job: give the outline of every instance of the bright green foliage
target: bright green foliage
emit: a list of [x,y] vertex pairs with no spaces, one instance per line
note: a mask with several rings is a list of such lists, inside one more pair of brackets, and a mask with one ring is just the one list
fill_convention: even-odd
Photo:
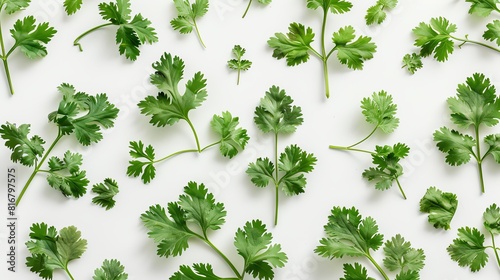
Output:
[[[148,234],[158,245],[157,255],[167,257],[181,255],[189,246],[189,241],[193,238],[199,239],[209,246],[226,261],[238,279],[242,279],[246,272],[260,279],[274,279],[274,273],[273,268],[283,267],[287,260],[287,256],[281,250],[281,246],[277,244],[272,244],[272,234],[268,233],[264,224],[258,220],[247,222],[243,229],[238,229],[234,240],[234,244],[238,252],[244,259],[244,265],[242,274],[238,271],[230,260],[215,247],[208,237],[209,231],[220,229],[225,222],[226,212],[223,204],[215,201],[213,194],[209,193],[204,185],[191,182],[184,189],[184,194],[180,196],[178,202],[169,202],[167,211],[159,205],[153,206],[140,217],[148,230]],[[183,265],[170,279],[223,279],[215,274],[210,264],[194,264],[192,268]]]
[[29,6],[31,1],[32,0],[0,0],[0,5],[2,9],[3,7],[7,14],[12,14],[19,11],[23,10]]
[[466,2],[471,3],[471,6],[468,13],[473,14],[483,17],[487,17],[488,16],[494,11],[500,12],[500,10],[497,5],[498,4],[500,3],[498,0],[465,0]]
[[246,50],[239,45],[235,45],[232,50],[233,53],[236,58],[232,59],[227,62],[230,69],[237,70],[238,74],[237,84],[239,85],[240,79],[240,75],[241,71],[245,71],[249,70],[252,65],[252,62],[248,60],[242,59],[243,55],[245,54]]
[[65,10],[68,15],[71,15],[77,12],[81,7],[83,3],[83,0],[64,0],[63,7],[64,5]]
[[500,163],[497,159],[499,154],[500,149],[498,140],[498,135],[488,135],[483,139],[490,148],[483,154],[481,153],[480,136],[480,127],[483,125],[490,127],[497,125],[500,119],[500,100],[496,94],[496,90],[487,77],[480,73],[476,73],[471,77],[467,78],[466,83],[458,85],[456,97],[452,97],[448,98],[447,102],[451,112],[451,120],[460,128],[464,129],[473,128],[474,135],[463,134],[455,130],[444,127],[434,133],[434,140],[437,144],[438,149],[446,154],[446,162],[453,166],[461,165],[469,162],[471,158],[475,158],[477,162],[479,171],[481,189],[484,193],[484,186],[482,170],[482,161],[490,155]]
[[404,272],[400,272],[397,276],[396,274],[395,280],[419,280],[420,278],[419,272],[415,271],[402,271]]
[[104,261],[101,267],[95,270],[94,273],[93,280],[127,280],[128,278],[128,274],[124,272],[124,267],[119,261],[115,259],[110,259],[112,260],[104,260]]
[[[253,1],[254,0],[249,0],[249,2],[245,11],[242,17],[243,18],[245,18],[246,15],[249,10],[250,7]],[[266,5],[270,4],[273,1],[271,0],[258,0],[259,3]]]
[[483,215],[484,223],[483,223],[488,232],[489,232],[493,235],[497,235],[500,234],[500,209],[496,204],[492,204],[489,208],[486,209]]
[[381,130],[386,133],[391,133],[398,127],[399,123],[399,118],[396,117],[397,105],[393,103],[393,97],[383,90],[372,94],[371,98],[366,97],[362,99],[361,103],[362,113],[365,117],[367,122],[374,125]]
[[413,54],[406,54],[403,58],[403,64],[402,68],[406,68],[411,74],[414,74],[415,72],[423,67],[422,58],[421,56],[415,53],[411,53]]
[[92,189],[92,193],[93,192],[97,194],[92,200],[92,202],[98,205],[103,207],[108,210],[114,207],[116,202],[113,197],[118,194],[119,190],[118,183],[114,180],[110,178],[106,178],[103,183],[95,184]]
[[159,159],[155,158],[155,150],[152,145],[145,146],[142,141],[130,141],[130,154],[133,159],[128,164],[127,175],[135,177],[141,176],[143,183],[149,183],[156,175],[156,169],[155,164],[180,154],[187,153],[200,153],[209,148],[218,145],[221,153],[224,157],[232,158],[244,149],[249,140],[246,130],[239,127],[239,117],[234,117],[228,112],[224,112],[220,115],[214,115],[210,123],[212,129],[219,138],[219,140],[202,148],[195,129],[189,117],[190,111],[200,107],[207,97],[206,80],[201,72],[195,73],[193,78],[186,83],[184,94],[180,94],[179,84],[183,78],[185,64],[183,60],[166,53],[153,66],[155,71],[150,77],[151,83],[156,86],[159,92],[157,96],[148,96],[137,104],[141,110],[141,114],[150,117],[150,123],[158,127],[171,126],[183,119],[191,127],[196,143],[196,149],[182,150]]
[[274,158],[274,162],[268,158],[258,158],[255,163],[250,163],[246,172],[249,176],[252,182],[258,187],[266,187],[272,182],[275,188],[276,205],[275,206],[275,224],[277,224],[278,210],[278,194],[280,188],[287,196],[296,195],[305,192],[306,182],[305,174],[313,171],[315,165],[317,160],[313,154],[309,154],[296,145],[291,145],[285,148],[285,151],[278,156],[278,142],[280,134],[287,134],[295,132],[298,126],[303,123],[302,111],[300,107],[292,105],[293,99],[277,86],[272,86],[263,98],[261,98],[259,106],[255,110],[254,122],[261,131],[265,133],[273,133],[275,138],[274,145],[275,154]]
[[[325,258],[362,257],[366,257],[377,269],[386,280],[389,279],[386,273],[377,263],[371,255],[371,251],[377,251],[383,244],[384,236],[378,232],[378,227],[375,220],[370,217],[363,218],[355,207],[347,208],[333,207],[331,214],[328,218],[328,222],[324,227],[327,237],[320,240],[320,245],[314,250],[317,254]],[[418,279],[418,272],[423,268],[425,257],[423,250],[412,248],[410,243],[406,241],[399,234],[387,241],[386,240],[383,250],[386,257],[383,259],[384,266],[391,271],[398,271],[401,273],[399,277],[403,277],[406,272],[413,271],[417,277],[407,279]],[[347,280],[363,279],[368,280],[373,278],[368,277],[366,269],[357,263],[353,265],[344,265],[344,278],[340,278]]]
[[84,33],[75,39],[74,45],[79,47],[80,50],[82,50],[79,40],[91,33],[106,26],[114,25],[118,27],[116,34],[116,43],[119,48],[119,53],[126,56],[126,58],[135,61],[140,54],[139,47],[146,43],[151,44],[157,42],[158,38],[155,29],[151,26],[151,22],[140,14],[137,14],[131,17],[130,0],[116,0],[116,3],[112,2],[108,3],[99,3],[99,9],[102,19],[108,22],[93,28]]
[[62,269],[69,275],[71,275],[68,269],[68,264],[73,260],[80,258],[87,248],[87,241],[81,238],[81,233],[76,227],[72,226],[61,229],[59,233],[55,227],[49,227],[44,223],[32,225],[30,235],[31,240],[25,243],[31,255],[27,259],[26,265],[33,272],[37,274],[44,279],[52,279],[54,270]]
[[[79,143],[85,146],[98,142],[103,139],[102,129],[113,127],[119,111],[115,106],[109,102],[106,94],[100,94],[92,96],[82,92],[77,92],[73,86],[64,83],[57,88],[62,97],[57,110],[48,115],[49,121],[55,124],[58,128],[57,136],[48,149],[44,149],[45,140],[38,136],[29,137],[30,125],[24,124],[18,126],[8,122],[0,127],[0,137],[6,140],[5,145],[12,150],[11,161],[35,168],[18,197],[16,204],[18,204],[37,173],[42,172],[47,173],[47,180],[50,186],[61,191],[63,195],[77,198],[86,193],[86,187],[89,182],[86,178],[86,172],[80,169],[83,160],[82,155],[67,151],[62,158],[48,156],[63,136],[74,134]],[[42,166],[48,158],[48,170],[42,170]]]
[[430,187],[420,201],[420,211],[424,213],[428,213],[428,221],[436,228],[442,228],[446,230],[450,229],[450,224],[456,211],[458,206],[458,202],[457,197],[455,194],[447,192],[443,192],[435,187]]
[[194,0],[194,3],[191,3],[191,0],[173,0],[175,6],[178,13],[178,17],[170,21],[171,26],[174,30],[178,30],[182,34],[186,34],[190,33],[195,29],[199,40],[203,47],[206,47],[201,37],[197,24],[197,20],[202,17],[208,12],[209,4],[209,0]]
[[484,32],[483,37],[484,39],[489,41],[493,41],[498,45],[500,46],[500,20],[495,20],[491,23],[487,24],[487,31]]
[[[287,34],[281,33],[277,33],[268,40],[268,45],[275,50],[273,52],[273,57],[280,59],[285,58],[288,66],[294,66],[308,61],[311,54],[316,56],[322,61],[323,65],[326,96],[328,99],[329,95],[328,60],[333,53],[337,51],[337,57],[340,63],[346,65],[349,69],[359,70],[363,69],[364,62],[372,58],[376,50],[376,45],[371,42],[371,38],[366,36],[360,36],[356,38],[354,29],[351,25],[343,27],[333,34],[332,39],[334,46],[327,52],[325,45],[326,39],[326,33],[325,28],[322,28],[320,52],[316,50],[310,45],[314,40],[315,34],[311,28],[299,23],[291,23]],[[342,14],[350,11],[352,5],[350,2],[341,0],[307,0],[307,7],[315,10],[321,7],[323,10],[323,26],[326,26],[327,17],[330,12],[334,14]]]
[[386,11],[387,10],[393,9],[397,6],[398,2],[398,0],[377,0],[376,4],[368,8],[365,18],[366,22],[367,25],[378,24],[380,24],[384,22],[387,16]]

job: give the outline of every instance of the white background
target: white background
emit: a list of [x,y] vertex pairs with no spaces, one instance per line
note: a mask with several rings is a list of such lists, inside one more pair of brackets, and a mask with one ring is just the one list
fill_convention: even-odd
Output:
[[[364,25],[365,10],[376,1],[357,1],[349,14],[328,16],[328,37],[342,26],[351,25],[361,34],[371,36],[378,47],[374,59],[365,63],[364,71],[353,71],[333,60],[329,62],[332,98],[325,100],[321,63],[313,56],[307,64],[291,67],[273,58],[265,41],[276,32],[286,32],[290,22],[300,22],[313,28],[317,35],[313,44],[318,49],[322,12],[306,9],[306,1],[275,0],[267,7],[254,3],[245,19],[241,19],[247,0],[212,0],[208,14],[198,21],[207,49],[202,49],[194,34],[180,36],[168,23],[176,15],[172,1],[132,1],[134,14],[140,12],[152,21],[158,33],[159,43],[141,46],[141,55],[135,63],[119,55],[114,40],[115,29],[111,27],[94,33],[82,40],[83,52],[72,46],[73,39],[88,29],[102,23],[95,0],[86,0],[81,11],[71,17],[66,16],[59,0],[37,0],[24,12],[2,18],[4,36],[17,18],[30,14],[55,26],[58,32],[48,47],[49,55],[42,60],[30,61],[17,52],[9,59],[16,95],[10,96],[2,73],[0,89],[0,122],[31,123],[33,132],[50,143],[56,136],[56,126],[47,122],[47,114],[57,109],[60,97],[55,88],[63,82],[72,83],[78,90],[93,94],[106,92],[121,111],[114,129],[106,132],[102,142],[84,149],[71,136],[63,139],[52,154],[61,156],[68,148],[84,154],[84,167],[92,184],[102,182],[107,176],[116,179],[120,186],[116,207],[107,212],[91,203],[92,195],[88,194],[78,200],[68,199],[49,187],[43,175],[36,176],[18,209],[17,254],[17,273],[6,273],[5,257],[7,230],[5,226],[0,227],[1,279],[38,279],[23,265],[28,254],[25,245],[31,224],[44,222],[59,229],[74,224],[88,242],[88,248],[81,259],[71,262],[69,267],[76,279],[90,279],[105,258],[117,258],[124,264],[131,280],[167,279],[183,264],[212,262],[218,275],[231,276],[231,270],[206,246],[195,240],[182,256],[168,259],[156,256],[156,245],[148,237],[139,217],[151,205],[175,201],[188,181],[205,183],[218,201],[224,203],[228,214],[223,228],[209,236],[240,268],[243,263],[233,246],[234,231],[248,220],[262,219],[289,257],[287,266],[276,270],[276,279],[327,280],[342,277],[342,263],[359,261],[368,268],[371,276],[380,279],[373,266],[363,259],[326,260],[312,252],[324,235],[323,227],[333,206],[357,207],[363,216],[372,216],[378,223],[381,232],[387,239],[400,232],[416,248],[424,248],[427,266],[421,271],[421,279],[457,280],[472,279],[499,279],[500,273],[491,250],[489,263],[478,274],[460,267],[448,257],[446,248],[456,236],[458,227],[473,226],[482,229],[482,212],[493,203],[500,203],[499,166],[490,159],[484,163],[486,194],[481,195],[475,162],[459,167],[449,167],[432,141],[432,133],[443,125],[452,126],[445,100],[455,94],[457,85],[476,72],[482,72],[500,87],[498,68],[500,55],[484,48],[467,45],[455,52],[445,64],[424,58],[424,68],[412,76],[400,67],[403,54],[415,51],[411,29],[432,17],[444,16],[458,25],[457,36],[480,39],[487,23],[500,17],[494,14],[487,20],[466,14],[470,5],[461,0],[423,1],[402,0],[382,26],[372,28]],[[165,51],[180,56],[186,63],[183,85],[197,71],[204,72],[208,81],[208,97],[204,105],[189,114],[198,131],[203,146],[217,140],[209,128],[210,117],[227,109],[239,118],[251,137],[247,150],[231,160],[224,159],[214,147],[200,155],[186,154],[157,165],[157,177],[148,185],[126,175],[129,140],[141,140],[155,147],[158,156],[196,146],[186,123],[164,128],[151,127],[147,118],[139,114],[136,104],[146,96],[157,94],[148,82],[151,66]],[[308,177],[307,193],[294,197],[281,197],[279,224],[273,227],[274,195],[272,188],[260,189],[254,186],[245,173],[248,163],[273,154],[273,136],[260,133],[253,122],[253,111],[271,85],[282,87],[302,108],[305,121],[295,134],[280,138],[280,151],[293,142],[318,157],[318,165]],[[382,89],[392,94],[399,110],[400,126],[392,135],[376,134],[361,147],[372,150],[376,144],[407,143],[411,148],[410,156],[404,161],[405,175],[401,182],[409,199],[404,201],[396,187],[384,192],[379,191],[361,177],[362,171],[372,165],[369,155],[328,150],[328,144],[349,145],[361,139],[373,129],[365,122],[359,107],[362,98]],[[430,185],[458,194],[459,206],[450,231],[436,230],[427,221],[427,215],[419,213],[419,201]],[[7,168],[15,166],[20,191],[32,170],[9,162],[10,152],[3,144],[0,150],[0,219],[6,224],[6,188]],[[240,86],[236,86],[236,72],[228,70],[226,64],[236,43],[248,49],[246,57],[254,62],[250,70],[242,74]],[[483,129],[483,134],[498,133],[499,128]],[[61,271],[54,274],[54,279],[68,279]],[[374,256],[382,264],[383,255],[380,249]],[[11,38],[5,38],[8,47],[12,44]]]

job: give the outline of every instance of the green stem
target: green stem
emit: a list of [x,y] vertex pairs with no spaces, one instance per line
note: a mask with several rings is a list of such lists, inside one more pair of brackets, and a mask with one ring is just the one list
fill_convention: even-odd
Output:
[[482,193],[485,193],[484,179],[483,177],[482,162],[481,153],[479,139],[479,127],[476,126],[475,128],[476,144],[477,158],[476,156],[478,168],[480,180],[480,184]]
[[74,280],[74,278],[67,267],[66,265],[65,269],[66,273],[67,273],[71,280]]
[[332,149],[340,150],[351,151],[363,152],[364,153],[373,154],[375,153],[370,151],[359,149],[348,147],[340,146],[330,145],[329,148]]
[[81,44],[79,42],[82,38],[91,33],[97,30],[107,26],[113,25],[113,23],[106,23],[101,25],[100,25],[93,28],[83,33],[75,39],[73,45],[78,47],[80,51],[83,51]]
[[2,58],[5,72],[9,87],[9,89],[12,96],[14,94],[14,90],[10,73],[8,62],[7,60],[10,53],[8,54],[6,54],[5,49],[5,47],[3,38],[2,27],[0,22],[0,43],[2,54]]
[[321,48],[322,54],[323,72],[324,76],[325,92],[327,98],[331,97],[330,96],[329,80],[328,69],[328,59],[325,47],[325,43],[326,37],[325,39],[327,17],[328,15],[328,9],[324,11],[322,27],[322,37],[321,44],[322,44]]
[[241,84],[240,83],[240,75],[241,71],[242,70],[238,69],[237,80],[237,85]]
[[[237,279],[243,279],[243,275],[238,272],[238,271],[232,262],[228,259],[226,255],[219,250],[208,238],[206,235],[206,233],[204,233],[204,236],[199,235],[195,233],[192,233],[196,236],[202,240],[214,250],[219,256],[223,258],[223,259],[228,265],[237,277]],[[228,278],[231,279],[233,278]]]
[[455,37],[450,35],[450,39],[451,38],[458,41],[463,42],[459,47],[466,43],[470,43],[482,46],[488,48],[497,52],[500,52],[500,49],[494,47],[484,43],[478,41],[470,40],[466,38],[464,39]]
[[151,162],[154,163],[152,164],[161,162],[175,156],[186,153],[201,153],[207,149],[214,146],[218,144],[220,144],[221,141],[217,141],[200,149],[187,149],[178,151],[168,155],[160,159]]
[[18,206],[21,200],[28,188],[35,176],[40,170],[41,167],[55,146],[62,137],[63,136],[60,130],[59,130],[56,138],[38,164],[35,165],[35,168],[22,190],[16,201],[16,206]]
[[242,18],[246,18],[245,17],[247,13],[248,12],[253,0],[250,0],[246,9],[242,17]]
[[380,266],[373,258],[368,252],[366,255],[366,256],[370,261],[376,268],[384,278],[386,280],[390,280],[388,276]]
[[278,175],[279,177],[278,168],[278,133],[275,133],[275,180],[274,178],[275,186],[275,212],[274,225],[276,226],[278,222],[278,215],[279,195],[279,180]]
[[492,246],[494,251],[498,266],[500,267],[500,258],[496,248],[494,235],[490,232],[490,234],[492,238]]
[[397,177],[396,176],[395,180],[403,197],[406,201],[407,197],[408,196],[406,196],[402,187]]
[[371,137],[375,132],[378,129],[379,125],[378,123],[377,125],[370,134],[361,140],[356,143],[352,145],[348,146],[348,148],[352,148],[362,143]]
[[205,43],[204,43],[200,33],[199,30],[198,26],[197,25],[196,20],[193,20],[194,25],[196,32],[198,38],[200,42],[203,47],[203,48],[207,48],[206,47]]
[[190,118],[186,118],[186,120],[190,127],[194,135],[198,152],[201,152],[199,139],[196,131],[193,124],[192,123],[189,119]]

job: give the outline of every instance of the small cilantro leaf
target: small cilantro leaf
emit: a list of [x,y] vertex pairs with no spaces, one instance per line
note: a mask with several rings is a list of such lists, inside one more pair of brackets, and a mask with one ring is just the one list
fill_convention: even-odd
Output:
[[5,11],[9,14],[12,14],[19,11],[23,10],[29,6],[31,1],[32,0],[3,0],[2,2],[1,0],[2,8],[5,7]]
[[500,163],[500,134],[495,134],[493,135],[489,135],[484,138],[484,141],[489,145],[489,149],[488,150],[483,157],[483,158],[490,154],[493,156],[494,160],[498,163]]
[[484,246],[485,236],[476,228],[463,227],[458,229],[458,238],[454,239],[452,244],[447,247],[447,250],[450,256],[454,261],[458,262],[459,266],[463,267],[468,266],[472,272],[478,271],[484,267],[488,260],[488,256],[485,252],[486,247]]
[[296,145],[293,145],[286,147],[284,153],[281,154],[279,160],[278,169],[285,173],[279,180],[279,184],[286,195],[297,195],[305,192],[306,182],[305,173],[309,173],[313,170],[317,160],[313,154],[309,154]]
[[144,144],[140,140],[139,142],[131,141],[129,146],[130,150],[129,154],[132,158],[137,159],[143,158],[148,161],[145,162],[137,160],[133,160],[129,161],[129,165],[127,169],[127,176],[137,177],[142,174],[141,178],[144,183],[149,183],[156,175],[156,169],[154,166],[155,157],[155,153],[154,148],[150,145],[144,148]]
[[347,264],[347,263],[343,265],[344,277],[339,279],[342,280],[376,280],[373,278],[368,276],[368,274],[367,269],[357,262],[353,264],[355,265],[349,264]]
[[402,68],[406,68],[411,74],[414,74],[415,72],[423,67],[422,58],[421,56],[415,53],[411,53],[413,54],[406,54],[403,58],[403,64]]
[[385,267],[392,271],[417,271],[421,270],[424,266],[425,255],[422,249],[415,249],[411,247],[411,243],[406,241],[401,235],[397,234],[397,235],[386,242],[383,249],[386,256],[383,261]]
[[350,11],[352,7],[352,3],[348,1],[340,0],[307,0],[307,8],[314,9],[314,10],[320,7],[325,11],[329,11],[333,13],[334,14],[342,14]]
[[453,217],[456,211],[458,204],[457,196],[455,194],[447,192],[443,192],[435,187],[430,187],[420,201],[420,211],[424,213],[429,213],[428,217],[428,221],[436,228],[442,228],[446,230],[450,229],[450,224]]
[[464,164],[470,161],[471,157],[475,155],[473,149],[476,144],[476,140],[474,140],[470,135],[462,134],[455,130],[451,130],[443,126],[440,130],[435,131],[434,136],[434,141],[438,143],[436,144],[440,151],[447,154],[446,157],[446,162],[452,166],[456,166]]
[[43,144],[46,142],[40,137],[36,135],[28,139],[28,135],[30,132],[30,124],[23,124],[19,126],[8,122],[0,127],[0,135],[2,139],[6,140],[5,146],[11,150],[12,150],[11,159],[14,163],[18,162],[26,166],[33,166],[37,162],[38,158],[42,157],[44,150]]
[[376,24],[380,24],[385,21],[386,17],[387,17],[386,10],[394,9],[397,5],[398,4],[398,0],[377,0],[376,4],[368,8],[368,9],[365,16],[366,24],[369,25]]
[[393,103],[393,99],[392,96],[387,94],[387,92],[382,90],[381,92],[375,93],[369,98],[364,98],[361,102],[362,113],[365,117],[367,122],[372,124],[379,128],[386,133],[391,133],[398,127],[399,123],[399,118],[396,117],[397,105]]
[[341,63],[347,65],[349,69],[359,70],[363,69],[364,61],[371,59],[376,51],[376,45],[371,42],[371,38],[366,36],[359,36],[354,42],[355,36],[355,29],[351,26],[345,26],[347,27],[340,28],[337,32],[333,34],[332,40],[335,45],[334,49],[337,50],[337,56],[340,62]]
[[64,5],[65,10],[68,15],[71,15],[77,12],[81,7],[83,3],[83,0],[64,0],[63,7]]
[[223,112],[221,116],[215,115],[214,116],[210,124],[212,129],[220,136],[220,151],[222,155],[231,158],[238,154],[239,151],[244,149],[249,140],[246,129],[240,128],[238,127],[239,121],[239,117],[234,117],[228,112]]
[[200,42],[204,48],[206,47],[201,37],[197,24],[197,20],[202,17],[208,12],[209,4],[209,0],[196,0],[191,4],[191,0],[173,0],[178,13],[178,17],[174,19],[170,22],[173,29],[178,31],[183,34],[191,33],[194,28]]
[[208,279],[213,280],[220,280],[224,279],[214,274],[212,266],[209,264],[203,264],[199,263],[197,264],[193,264],[193,268],[185,265],[181,265],[178,271],[171,276],[168,280],[204,280]]
[[291,23],[289,27],[289,31],[287,34],[279,33],[275,33],[275,37],[271,37],[267,42],[270,47],[274,49],[273,57],[279,59],[286,58],[287,64],[289,66],[294,66],[308,61],[310,57],[309,51],[311,47],[310,45],[314,40],[314,34],[311,28],[305,26],[299,23]]
[[487,31],[484,32],[483,37],[484,39],[489,41],[493,41],[498,45],[500,46],[500,20],[495,20],[491,23],[487,24]]
[[496,204],[492,204],[489,208],[486,209],[483,215],[484,223],[485,228],[493,235],[499,235],[500,233],[500,209]]
[[422,22],[417,27],[413,29],[413,32],[416,37],[415,46],[421,47],[420,56],[426,57],[434,53],[434,58],[442,63],[447,60],[449,55],[454,51],[454,44],[450,37],[457,29],[456,25],[451,23],[446,18],[440,17],[438,18],[432,18],[429,24]]
[[46,22],[36,25],[36,19],[32,16],[28,16],[21,20],[17,20],[14,25],[14,28],[10,30],[10,32],[15,41],[15,44],[9,53],[16,48],[19,47],[22,52],[30,59],[39,58],[43,57],[47,55],[47,50],[44,44],[48,44],[57,31]]
[[112,260],[104,260],[104,261],[101,267],[95,270],[94,273],[93,280],[127,280],[128,278],[128,274],[124,272],[124,267],[119,261],[115,259],[110,259]]
[[81,154],[69,152],[68,150],[64,155],[63,159],[56,157],[51,157],[48,164],[49,166],[47,180],[50,186],[55,189],[60,190],[63,195],[65,196],[78,198],[82,196],[86,193],[86,187],[89,183],[89,181],[86,177],[86,172],[80,169],[83,159]]
[[290,133],[295,132],[296,128],[303,123],[301,108],[297,106],[292,106],[293,100],[290,96],[286,95],[286,92],[278,87],[272,86],[266,94],[260,101],[260,105],[256,108],[255,113],[254,121],[259,129],[265,133],[272,132],[276,134],[281,133]]
[[466,0],[466,2],[471,3],[471,6],[469,10],[469,14],[474,14],[482,17],[486,17],[488,16],[494,11],[500,12],[500,10],[497,6],[498,3],[500,3],[498,0]]
[[103,207],[108,210],[114,207],[116,202],[113,197],[118,194],[119,190],[118,184],[114,179],[106,178],[103,183],[95,184],[92,189],[92,193],[93,192],[97,194],[92,200],[92,202],[98,205]]
[[275,168],[273,162],[268,158],[258,158],[255,163],[250,163],[246,173],[250,176],[252,183],[258,187],[267,187],[271,181],[274,181],[273,172],[274,174]]
[[240,75],[241,71],[245,71],[249,70],[252,65],[252,61],[242,59],[242,56],[245,54],[246,50],[239,45],[235,45],[232,51],[234,55],[237,58],[233,59],[232,59],[227,62],[230,69],[237,70],[238,72],[238,76],[237,83],[239,86],[240,79]]
[[420,276],[418,272],[416,271],[403,271],[396,275],[396,276],[395,280],[420,280]]

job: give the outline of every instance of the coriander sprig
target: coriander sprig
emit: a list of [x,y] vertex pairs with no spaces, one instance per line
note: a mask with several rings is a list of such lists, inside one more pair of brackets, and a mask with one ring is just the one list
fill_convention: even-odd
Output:
[[387,16],[387,15],[386,11],[389,10],[393,9],[397,6],[398,2],[398,0],[377,0],[375,5],[371,6],[367,11],[365,16],[365,20],[367,25],[380,24],[384,22]]
[[288,66],[294,66],[308,61],[311,55],[318,57],[322,62],[326,97],[330,98],[330,93],[328,63],[329,58],[336,52],[340,63],[346,65],[349,69],[359,70],[363,69],[365,61],[373,58],[373,55],[376,51],[376,46],[368,36],[360,36],[356,38],[355,31],[352,26],[347,26],[340,28],[337,32],[333,33],[332,40],[334,45],[328,52],[326,48],[326,33],[327,19],[330,12],[334,14],[343,14],[349,12],[352,6],[351,2],[340,0],[307,0],[307,8],[315,10],[321,7],[323,11],[323,16],[321,34],[321,45],[319,51],[312,47],[311,44],[314,40],[315,35],[312,29],[299,23],[290,23],[288,34],[280,33],[275,33],[275,37],[271,37],[268,41],[268,45],[274,49],[273,56],[277,59],[281,59],[285,58]]
[[173,0],[178,14],[177,18],[172,19],[170,23],[173,29],[178,31],[182,34],[187,34],[191,33],[194,29],[197,36],[201,45],[206,49],[206,46],[202,39],[200,32],[198,27],[197,20],[202,17],[208,12],[209,4],[209,0],[194,0],[194,3],[191,4],[191,0]]
[[152,84],[156,86],[159,91],[157,96],[148,96],[138,104],[142,114],[149,117],[151,124],[158,127],[171,126],[181,120],[185,121],[191,129],[196,144],[195,148],[180,150],[160,158],[156,157],[155,150],[151,145],[145,146],[142,141],[130,141],[130,154],[133,160],[129,161],[130,165],[127,170],[127,175],[135,177],[141,176],[143,182],[148,184],[156,175],[156,169],[155,165],[178,155],[188,153],[201,153],[214,146],[218,146],[222,155],[229,158],[236,156],[240,150],[244,149],[249,139],[246,130],[239,127],[239,117],[234,117],[228,112],[224,112],[220,115],[214,115],[209,125],[219,137],[217,141],[202,147],[194,125],[189,117],[189,112],[199,107],[207,97],[206,80],[201,72],[197,72],[191,80],[186,83],[185,92],[181,95],[179,88],[179,82],[183,79],[184,69],[184,61],[178,57],[166,53],[152,66],[155,70],[150,79]]
[[367,122],[375,125],[374,129],[363,139],[349,146],[342,146],[330,145],[329,149],[367,153],[371,155],[375,166],[365,170],[361,175],[369,181],[376,180],[375,188],[379,190],[386,190],[392,187],[394,180],[405,200],[407,198],[400,183],[398,178],[403,175],[403,169],[399,161],[407,156],[410,149],[406,144],[398,143],[392,146],[387,145],[375,147],[375,152],[357,148],[357,146],[361,144],[367,140],[379,129],[386,133],[391,133],[399,126],[399,119],[396,117],[397,105],[393,103],[393,98],[384,91],[372,94],[371,98],[364,98],[361,103],[362,113],[365,117]]
[[237,70],[237,85],[239,85],[240,81],[240,77],[241,71],[245,71],[249,70],[252,65],[252,62],[248,60],[244,59],[242,59],[243,55],[246,53],[246,49],[241,47],[240,45],[235,45],[232,50],[233,55],[237,58],[228,61],[228,66],[230,69]]

